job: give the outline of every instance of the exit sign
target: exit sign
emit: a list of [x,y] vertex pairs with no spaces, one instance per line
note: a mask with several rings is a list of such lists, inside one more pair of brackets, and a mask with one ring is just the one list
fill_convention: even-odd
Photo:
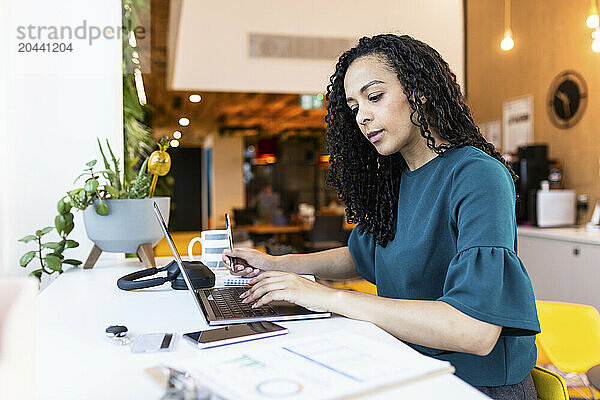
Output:
[[302,109],[322,109],[323,107],[323,101],[324,97],[323,94],[318,94],[316,95],[300,95],[299,97],[300,101],[300,105]]

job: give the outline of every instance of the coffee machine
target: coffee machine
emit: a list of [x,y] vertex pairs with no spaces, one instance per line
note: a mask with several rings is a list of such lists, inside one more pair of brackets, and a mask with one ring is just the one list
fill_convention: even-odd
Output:
[[533,225],[537,225],[536,207],[537,201],[537,191],[540,186],[540,181],[548,179],[549,167],[549,162],[547,156],[548,150],[548,146],[544,144],[538,144],[525,146],[518,148],[518,156],[516,160],[510,163],[516,174],[519,175],[519,179],[516,183],[516,191],[518,195],[516,214],[518,224],[528,223]]

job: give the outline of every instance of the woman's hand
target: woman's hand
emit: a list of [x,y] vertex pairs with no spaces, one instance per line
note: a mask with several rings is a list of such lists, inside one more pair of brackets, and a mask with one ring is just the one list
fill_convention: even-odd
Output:
[[276,300],[282,300],[302,306],[313,311],[327,311],[327,300],[336,290],[317,283],[293,273],[276,271],[265,271],[248,282],[253,285],[252,288],[242,294],[243,303],[251,303],[256,302],[251,306],[255,308]]
[[232,250],[228,249],[225,249],[222,254],[223,262],[230,268],[230,272],[235,275],[252,278],[258,275],[262,271],[276,269],[276,263],[273,256],[264,253],[253,249],[237,248]]

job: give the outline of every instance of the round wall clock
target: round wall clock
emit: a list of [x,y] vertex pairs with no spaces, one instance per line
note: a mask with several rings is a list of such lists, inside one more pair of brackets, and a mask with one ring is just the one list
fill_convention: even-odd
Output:
[[582,117],[586,107],[588,94],[586,84],[582,76],[576,72],[571,70],[567,70],[562,72],[553,79],[548,94],[548,111],[550,119],[555,126],[562,129],[566,129],[575,125]]

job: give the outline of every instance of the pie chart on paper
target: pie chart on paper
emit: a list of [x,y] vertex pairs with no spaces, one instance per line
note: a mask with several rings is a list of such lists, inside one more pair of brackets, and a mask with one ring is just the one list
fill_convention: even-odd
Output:
[[260,383],[256,386],[256,391],[261,395],[266,397],[275,398],[284,398],[296,395],[302,391],[302,385],[299,383],[290,379],[282,378],[277,379],[269,379],[264,381]]

